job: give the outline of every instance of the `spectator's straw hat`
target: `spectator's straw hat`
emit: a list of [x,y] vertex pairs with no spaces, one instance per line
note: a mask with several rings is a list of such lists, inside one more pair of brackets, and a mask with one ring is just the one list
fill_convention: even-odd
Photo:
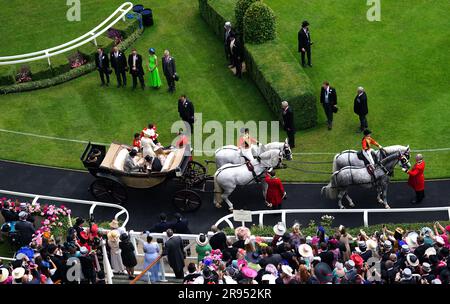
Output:
[[291,277],[293,276],[293,270],[290,266],[286,265],[282,265],[281,268],[282,272],[287,275]]
[[401,247],[401,251],[404,253],[409,253],[410,251],[410,249],[408,245],[407,244],[403,244]]
[[395,232],[400,233],[398,234],[403,234],[404,232],[404,231],[401,227],[397,227],[395,230]]
[[408,265],[412,267],[415,267],[419,265],[419,261],[416,255],[415,255],[411,253],[409,253],[406,258],[407,262],[407,266]]
[[119,222],[115,219],[113,219],[109,224],[110,228],[116,229],[119,228]]
[[264,282],[268,282],[268,284],[276,284],[276,277],[274,275],[270,274],[266,274],[262,276],[262,280],[260,281]]
[[322,263],[318,263],[314,268],[314,272],[316,277],[321,284],[325,284],[331,282],[332,280],[332,271],[329,265],[326,263],[320,262]]
[[22,211],[19,213],[19,217],[20,219],[24,219],[28,217],[28,213],[24,211]]
[[307,244],[302,244],[298,246],[298,251],[301,256],[306,258],[314,256],[313,255],[313,251],[311,246]]
[[14,269],[12,273],[12,277],[16,280],[20,279],[24,276],[25,272],[25,268],[21,267],[18,267]]
[[418,234],[417,232],[410,232],[407,236],[405,240],[406,240],[406,242],[411,249],[414,249],[418,247],[417,239],[419,235]]
[[359,252],[363,252],[367,250],[367,246],[365,241],[359,241],[358,243],[358,247],[356,247],[356,251]]
[[392,242],[390,240],[386,240],[383,245],[385,249],[389,249],[388,250],[392,249]]
[[410,279],[412,277],[412,273],[411,269],[407,268],[405,268],[402,273],[403,278],[408,279]]
[[278,222],[273,228],[274,233],[279,236],[283,236],[286,231],[286,227],[284,223],[282,222]]
[[4,268],[0,268],[0,283],[2,283],[7,280],[9,276],[9,272],[8,269]]
[[206,246],[208,243],[208,238],[204,235],[206,234],[201,233],[197,236],[196,241],[196,243],[200,246]]
[[424,272],[429,273],[431,272],[431,265],[429,263],[425,262],[422,264],[422,268]]
[[377,250],[375,249],[379,246],[378,245],[376,241],[372,239],[368,239],[366,242],[367,248],[370,250]]
[[425,257],[430,257],[428,256],[436,255],[437,253],[435,248],[434,247],[431,247],[427,248],[424,254]]

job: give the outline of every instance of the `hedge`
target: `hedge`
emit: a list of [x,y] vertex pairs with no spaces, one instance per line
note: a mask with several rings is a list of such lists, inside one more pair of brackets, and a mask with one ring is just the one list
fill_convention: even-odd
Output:
[[[281,101],[287,100],[294,111],[294,120],[297,129],[305,129],[313,127],[317,124],[317,100],[310,80],[288,48],[280,40],[277,39],[260,45],[245,44],[245,61],[247,70],[250,76],[254,81],[275,115],[281,120]],[[205,21],[222,41],[224,33],[224,25],[225,21],[229,21],[234,22],[234,7],[237,0],[199,0],[199,6],[200,14]]]
[[[15,83],[15,75],[22,65],[12,66],[0,66],[0,94],[6,94],[34,90],[48,87],[60,84],[83,75],[95,70],[94,56],[98,52],[93,42],[84,45],[76,50],[69,54],[61,54],[50,58],[52,65],[50,69],[47,62],[43,60],[23,64],[29,66],[32,74],[33,81],[22,83]],[[122,50],[126,49],[142,34],[143,30],[139,28],[137,21],[133,18],[134,22],[127,22],[128,26],[135,30],[128,35],[126,39],[121,42],[118,47]],[[75,69],[71,69],[67,56],[77,51],[88,57],[88,63]],[[113,41],[105,36],[98,36],[97,41],[98,45],[105,48],[109,52],[113,45]]]

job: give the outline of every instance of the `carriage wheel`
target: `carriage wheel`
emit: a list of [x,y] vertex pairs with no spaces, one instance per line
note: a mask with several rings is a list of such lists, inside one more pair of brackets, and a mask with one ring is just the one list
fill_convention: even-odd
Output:
[[91,184],[90,189],[91,194],[97,199],[101,201],[118,204],[122,204],[127,202],[128,196],[126,188],[121,184],[113,180],[105,178],[98,178]]
[[176,192],[173,198],[173,203],[178,210],[182,212],[191,212],[195,211],[200,208],[202,202],[200,196],[195,192],[191,190],[181,190],[177,192]]
[[201,164],[195,161],[190,161],[188,164],[184,177],[186,184],[190,186],[197,186],[201,185],[205,181],[206,175],[206,167]]

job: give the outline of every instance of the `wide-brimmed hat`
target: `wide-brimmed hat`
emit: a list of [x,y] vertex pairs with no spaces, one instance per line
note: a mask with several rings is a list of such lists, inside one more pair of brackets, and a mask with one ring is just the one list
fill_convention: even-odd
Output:
[[411,278],[412,277],[412,273],[411,269],[407,268],[405,268],[402,273],[402,276],[407,279]]
[[278,275],[278,270],[276,266],[272,264],[268,264],[267,266],[266,264],[265,271],[268,272],[273,275],[277,277]]
[[7,268],[0,268],[0,283],[1,283],[7,280],[9,276],[9,272]]
[[196,243],[200,246],[205,246],[207,245],[209,241],[205,234],[201,233],[196,237]]
[[407,262],[407,266],[408,265],[412,267],[415,267],[419,265],[419,261],[416,255],[415,255],[411,253],[409,253],[410,254],[407,254],[406,258]]
[[283,236],[284,235],[286,231],[286,227],[284,223],[282,222],[278,222],[273,228],[274,233],[279,236]]
[[250,229],[246,227],[242,226],[235,228],[235,235],[238,239],[242,239],[244,240],[250,238],[251,234]]
[[408,245],[407,244],[403,244],[401,247],[401,251],[404,253],[409,253],[410,251],[410,249]]
[[429,263],[425,262],[422,264],[422,267],[423,271],[427,273],[431,272],[431,265]]
[[362,266],[364,263],[364,261],[362,257],[358,254],[352,254],[350,258],[353,262],[354,260],[355,265],[358,267]]
[[311,246],[307,244],[302,244],[298,246],[298,251],[301,256],[306,258],[314,256],[313,255],[313,250]]
[[332,271],[330,267],[327,263],[321,262],[314,267],[314,273],[319,282],[323,284],[326,283],[328,283],[332,281]]
[[356,246],[356,251],[359,252],[363,252],[367,250],[367,246],[365,241],[359,241],[358,244],[357,248]]
[[254,279],[257,275],[257,271],[254,270],[248,267],[244,266],[241,270],[241,274],[242,274],[244,278],[250,279]]
[[378,243],[376,241],[372,239],[368,239],[366,242],[367,248],[370,250],[376,250],[377,246],[378,248]]
[[14,269],[12,273],[12,277],[17,280],[17,279],[21,279],[24,276],[25,272],[25,268],[21,267],[18,267]]
[[420,231],[422,236],[428,236],[432,234],[433,232],[431,228],[427,227],[422,227]]
[[418,234],[417,232],[410,232],[407,236],[405,240],[409,247],[413,249],[417,247],[418,247],[417,239],[419,235]]
[[109,224],[110,227],[114,229],[120,228],[119,227],[119,222],[115,219],[113,219]]
[[261,281],[266,282],[268,282],[268,284],[276,284],[276,277],[274,275],[270,274],[264,274],[262,277]]
[[383,245],[385,249],[391,249],[392,247],[392,242],[390,240],[386,240]]
[[427,248],[424,254],[425,257],[429,257],[433,255],[436,255],[437,253],[435,248],[434,247],[431,247]]
[[287,275],[289,276],[293,276],[293,269],[288,265],[282,265],[281,268],[282,272]]

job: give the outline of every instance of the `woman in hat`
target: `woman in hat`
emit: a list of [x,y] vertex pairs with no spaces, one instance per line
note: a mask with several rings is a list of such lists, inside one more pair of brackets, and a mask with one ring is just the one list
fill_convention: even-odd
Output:
[[158,61],[157,57],[155,53],[155,49],[150,47],[149,52],[149,65],[148,67],[150,72],[149,79],[149,86],[156,89],[159,89],[161,85],[161,80],[159,75],[158,66]]
[[123,263],[129,276],[130,280],[134,279],[134,268],[137,264],[136,256],[135,253],[135,249],[127,233],[124,233],[120,235],[120,239],[119,246],[121,250],[121,255]]
[[122,261],[121,254],[121,250],[119,246],[120,239],[119,241],[120,236],[119,232],[116,230],[111,230],[107,235],[107,239],[108,239],[107,243],[110,249],[110,254],[111,260],[110,258],[111,266],[113,272],[118,273],[122,273],[125,269],[125,268]]
[[[155,242],[152,236],[148,234],[146,238],[146,243],[140,238],[136,238],[143,243],[144,259],[143,269],[145,269],[157,259],[160,255],[160,248],[157,242]],[[156,283],[154,282],[160,281],[159,270],[160,272],[160,263],[156,263],[141,279],[147,282],[150,280],[151,283]]]
[[201,262],[204,258],[206,256],[212,251],[212,247],[210,246],[209,241],[205,234],[201,233],[197,236],[196,241],[197,244],[195,248],[198,258],[198,262]]

